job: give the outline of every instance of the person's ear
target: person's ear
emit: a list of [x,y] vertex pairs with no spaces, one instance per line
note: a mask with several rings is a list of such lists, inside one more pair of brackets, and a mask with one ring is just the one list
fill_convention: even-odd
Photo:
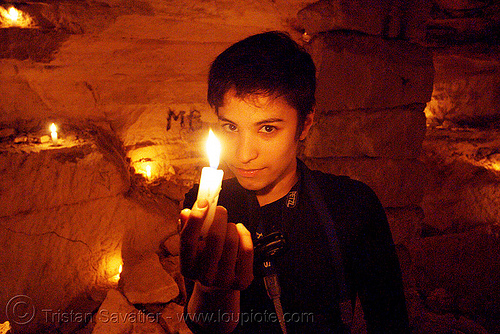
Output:
[[306,117],[302,131],[299,137],[300,142],[301,141],[304,140],[307,136],[310,129],[313,123],[314,117],[314,109],[313,111],[306,116]]

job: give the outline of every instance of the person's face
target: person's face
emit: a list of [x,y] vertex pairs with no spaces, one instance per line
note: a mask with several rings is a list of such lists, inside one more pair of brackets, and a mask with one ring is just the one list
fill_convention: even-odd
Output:
[[219,137],[223,146],[222,157],[244,188],[255,191],[261,205],[275,201],[285,195],[297,180],[296,166],[296,156],[299,140],[305,138],[312,122],[312,113],[306,120],[303,131],[297,136],[297,126],[298,118],[297,111],[282,98],[255,96],[243,99],[235,97],[233,92],[229,91],[225,96],[223,106],[218,108],[219,128]]

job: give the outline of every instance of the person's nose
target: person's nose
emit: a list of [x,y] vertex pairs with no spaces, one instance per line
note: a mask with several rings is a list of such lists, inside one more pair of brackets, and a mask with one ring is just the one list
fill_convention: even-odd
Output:
[[248,133],[244,133],[240,136],[236,153],[236,156],[239,162],[243,164],[246,164],[257,158],[258,154],[257,141]]

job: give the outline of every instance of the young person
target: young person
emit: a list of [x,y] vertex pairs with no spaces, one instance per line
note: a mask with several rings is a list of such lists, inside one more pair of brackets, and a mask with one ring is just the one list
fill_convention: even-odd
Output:
[[[349,332],[342,320],[339,303],[359,295],[369,333],[409,333],[407,315],[399,265],[385,213],[378,199],[367,185],[344,176],[336,176],[310,170],[296,157],[299,142],[305,138],[312,124],[315,99],[315,66],[310,56],[284,32],[268,32],[249,37],[231,46],[214,60],[209,73],[208,101],[218,116],[218,137],[223,145],[223,158],[235,178],[224,180],[214,221],[206,237],[200,238],[200,229],[208,208],[207,200],[196,201],[197,186],[186,195],[180,218],[181,228],[181,270],[185,278],[188,297],[186,309],[188,326],[196,333],[281,333],[341,333]],[[268,278],[277,278],[281,291],[280,298],[270,299],[265,285],[272,295],[275,281]],[[270,237],[269,245],[261,246]],[[274,254],[274,245],[280,250]],[[257,244],[259,252],[253,252]]]

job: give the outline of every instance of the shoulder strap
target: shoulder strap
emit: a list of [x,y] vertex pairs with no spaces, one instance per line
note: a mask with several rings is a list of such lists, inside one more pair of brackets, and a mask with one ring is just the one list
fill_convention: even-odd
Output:
[[[324,196],[318,185],[318,181],[311,170],[299,160],[299,164],[302,170],[301,174],[303,178],[306,191],[311,198],[315,209],[318,214],[325,231],[329,243],[334,265],[334,271],[336,275],[339,286],[340,292],[342,319],[347,326],[351,327],[352,321],[354,316],[354,312],[356,299],[348,290],[344,270],[341,252],[339,242],[334,224],[334,221],[325,201]],[[346,307],[342,307],[342,301],[351,299],[351,307],[350,314],[345,314],[350,312]]]

